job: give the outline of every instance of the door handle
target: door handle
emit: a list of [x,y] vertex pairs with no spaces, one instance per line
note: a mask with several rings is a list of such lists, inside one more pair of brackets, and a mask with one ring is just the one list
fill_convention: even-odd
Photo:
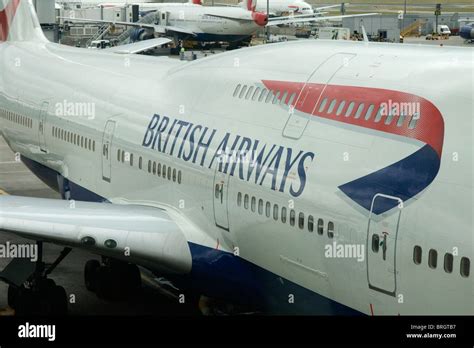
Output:
[[386,259],[387,243],[387,233],[385,232],[386,233],[382,233],[384,234],[382,250],[383,252],[383,258],[384,262]]

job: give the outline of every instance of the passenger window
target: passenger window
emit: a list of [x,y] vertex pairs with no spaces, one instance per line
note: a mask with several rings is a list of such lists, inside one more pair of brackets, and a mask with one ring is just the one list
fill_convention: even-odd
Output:
[[266,207],[265,212],[266,210],[266,216],[269,217],[270,217],[271,211],[271,203],[267,201],[266,203]]
[[274,99],[274,94],[272,90],[269,90],[267,96],[265,100],[266,103],[269,103],[272,99],[273,97]]
[[220,186],[217,182],[215,185],[215,198],[217,198],[218,199],[220,195]]
[[251,200],[251,211],[254,212],[256,211],[256,198],[254,195]]
[[327,103],[327,98],[324,98],[320,104],[320,106],[318,110],[318,112],[321,112],[319,113],[323,112]]
[[286,223],[287,219],[287,209],[286,207],[282,207],[281,216],[281,221],[282,223]]
[[259,199],[258,206],[258,212],[261,216],[263,213],[263,200],[261,199]]
[[375,117],[374,122],[380,122],[381,119],[383,115],[384,111],[384,107],[380,106]]
[[162,177],[165,178],[166,178],[166,165],[163,165],[162,170]]
[[304,217],[304,213],[302,212],[299,213],[298,225],[300,229],[304,229],[305,224]]
[[336,113],[337,116],[341,115],[342,112],[344,108],[346,102],[344,101],[342,101],[339,105],[339,106]]
[[369,120],[372,115],[373,111],[375,107],[372,103],[367,110],[365,117],[365,120]]
[[268,90],[264,88],[263,90],[262,88],[262,91],[258,100],[260,103],[263,99],[264,100],[265,97],[268,91],[266,91]]
[[176,174],[176,169],[173,169],[173,173],[172,176],[173,182],[176,182],[176,176],[177,172]]
[[140,155],[139,160],[139,169],[142,169],[142,158]]
[[296,93],[293,93],[293,95],[292,93],[288,102],[288,105],[293,105],[293,103],[296,97]]
[[244,208],[247,209],[248,209],[249,205],[249,195],[247,194],[245,194],[244,199]]
[[328,221],[328,236],[329,238],[333,238],[334,236],[334,223],[330,221],[329,223]]
[[295,225],[295,221],[296,215],[294,210],[292,208],[290,211],[290,225],[293,226]]
[[453,255],[449,253],[446,253],[444,257],[444,268],[445,272],[450,273],[452,273],[453,269]]
[[328,114],[332,113],[337,102],[336,98],[335,100],[334,98],[331,102],[327,111]]
[[323,219],[319,218],[321,219],[318,219],[317,229],[317,233],[320,235],[323,235],[324,229],[324,223]]
[[361,103],[358,108],[355,115],[355,119],[361,118],[360,117],[365,106],[365,104],[363,103]]
[[238,84],[235,89],[233,95],[233,97],[236,97],[241,87],[241,86],[242,85]]
[[167,175],[168,180],[171,180],[171,167],[168,166],[168,170]]
[[394,113],[393,111],[395,110],[390,110],[388,115],[387,116],[385,121],[385,125],[390,125],[394,117]]
[[120,161],[121,155],[120,153],[121,151],[119,148],[117,151],[117,161]]
[[130,154],[130,166],[133,166],[133,154]]
[[396,125],[398,126],[396,127],[401,127],[403,124],[406,118],[406,115],[402,114],[400,114]]
[[413,255],[413,259],[414,263],[418,265],[421,264],[422,260],[422,248],[419,246],[415,246],[414,248]]
[[433,249],[430,249],[428,257],[428,264],[430,268],[435,269],[436,269],[437,265],[437,251]]
[[372,242],[371,244],[372,250],[375,254],[376,253],[379,251],[380,239],[378,234],[373,234],[372,237]]
[[276,204],[274,204],[273,209],[273,217],[276,222],[278,219],[279,210],[279,206]]
[[254,87],[252,86],[250,87],[249,87],[248,91],[245,97],[245,99],[249,99],[251,96],[254,89]]
[[122,157],[121,161],[122,161],[123,164],[125,157],[125,151],[122,151],[121,155]]
[[466,257],[462,257],[461,260],[460,269],[460,273],[462,277],[468,277],[470,273],[470,260]]
[[288,97],[288,93],[286,90],[283,94],[282,98],[281,96],[280,104],[284,104],[286,103],[287,95]]
[[181,170],[179,171],[178,172],[178,184],[181,184],[182,180]]
[[156,172],[156,162],[153,162],[152,171],[152,172],[155,176]]
[[412,116],[408,126],[409,129],[413,129],[415,128],[420,117],[421,116],[417,113],[416,113],[413,115]]
[[161,176],[161,163],[158,163],[157,170],[157,175],[160,176]]
[[92,151],[95,152],[95,140],[93,140],[92,147]]
[[148,163],[148,173],[151,173],[151,160],[149,160]]
[[237,199],[237,206],[240,207],[242,202],[242,193],[240,192],[238,192]]
[[255,90],[254,95],[253,93],[252,100],[254,101],[256,100],[258,95],[259,95],[260,91],[260,89],[258,86]]
[[280,98],[280,91],[277,91],[273,100],[273,104],[277,104],[279,102]]
[[308,230],[309,232],[313,232],[314,228],[314,219],[312,215],[309,215],[308,218]]

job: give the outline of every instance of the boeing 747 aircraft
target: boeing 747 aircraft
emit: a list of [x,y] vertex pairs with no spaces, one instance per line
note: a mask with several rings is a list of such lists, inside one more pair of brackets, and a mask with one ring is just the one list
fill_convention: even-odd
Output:
[[[467,48],[429,47],[393,44],[312,40],[259,46],[225,53],[187,63],[171,59],[100,52],[52,44],[44,38],[30,0],[0,0],[0,131],[10,147],[37,176],[62,194],[63,200],[8,196],[0,196],[0,229],[38,242],[65,246],[54,266],[73,248],[81,248],[103,256],[103,263],[89,261],[85,268],[86,286],[101,295],[127,291],[141,285],[136,264],[172,281],[180,290],[252,306],[268,313],[399,315],[424,314],[474,314],[474,278],[470,266],[473,259],[473,51]],[[9,302],[20,313],[66,313],[66,291],[47,277],[54,267],[46,267],[41,255],[33,265],[15,259],[1,275],[10,285]]]

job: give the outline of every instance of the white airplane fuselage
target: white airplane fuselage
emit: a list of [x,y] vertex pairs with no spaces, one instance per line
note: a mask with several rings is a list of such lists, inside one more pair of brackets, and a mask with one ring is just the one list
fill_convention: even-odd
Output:
[[[183,4],[179,6],[174,5],[170,6],[163,4],[165,6],[159,6],[158,12],[168,12],[168,18],[167,23],[158,23],[161,25],[167,25],[184,28],[191,31],[195,32],[196,36],[190,36],[190,38],[200,41],[239,41],[251,37],[261,27],[263,23],[259,25],[252,17],[252,12],[242,8],[236,7],[222,7],[216,8],[190,4]],[[232,18],[241,18],[242,21],[231,19]]]
[[[269,3],[269,12],[277,16],[281,16],[286,15],[291,13],[300,15],[302,14],[309,15],[314,13],[312,6],[306,2],[302,1],[282,0],[271,0]],[[257,1],[255,10],[257,11],[266,13],[267,9],[267,1]]]
[[[195,229],[185,232],[193,258],[193,269],[189,277],[200,294],[258,303],[278,313],[415,314],[474,314],[474,274],[465,274],[467,260],[473,261],[472,195],[473,171],[473,122],[472,51],[465,49],[343,42],[307,41],[255,47],[222,54],[190,63],[139,56],[123,56],[60,46],[52,43],[14,42],[0,43],[0,130],[13,151],[18,152],[35,173],[52,184],[61,177],[59,190],[68,198],[146,205],[170,210],[188,221]],[[376,111],[383,101],[391,106],[409,101],[420,105],[419,118],[404,114],[400,122],[388,115],[377,121]],[[253,160],[223,160],[220,155],[227,148],[231,153],[249,150]],[[347,254],[350,246],[362,250],[362,259]],[[338,245],[349,247],[337,254]]]

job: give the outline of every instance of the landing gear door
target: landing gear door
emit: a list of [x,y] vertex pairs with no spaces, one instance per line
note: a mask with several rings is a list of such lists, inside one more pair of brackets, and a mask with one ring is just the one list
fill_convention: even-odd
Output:
[[[372,201],[371,209],[368,223],[366,253],[368,284],[370,289],[392,296],[396,296],[397,282],[396,252],[398,232],[402,209],[402,200],[397,197],[390,196],[379,193],[375,195]],[[394,207],[385,212],[377,214],[377,212],[388,205]]]
[[39,142],[40,150],[44,152],[47,152],[46,143],[46,136],[45,138],[46,128],[47,117],[49,106],[49,102],[43,102],[40,109],[39,116],[39,127],[38,131],[39,137]]
[[226,174],[219,171],[220,164],[217,165],[214,177],[213,188],[213,196],[214,214],[216,226],[228,231],[229,230],[228,211],[228,199],[229,179],[229,175]]
[[102,177],[104,181],[111,182],[111,168],[112,148],[112,144],[115,127],[116,122],[109,120],[106,124],[104,129],[102,145]]
[[311,74],[297,97],[295,102],[289,107],[289,117],[283,131],[283,136],[294,139],[299,139],[302,135],[317,104],[326,86],[340,69],[348,65],[349,63],[356,55],[348,53],[338,53],[331,56],[314,70]]

